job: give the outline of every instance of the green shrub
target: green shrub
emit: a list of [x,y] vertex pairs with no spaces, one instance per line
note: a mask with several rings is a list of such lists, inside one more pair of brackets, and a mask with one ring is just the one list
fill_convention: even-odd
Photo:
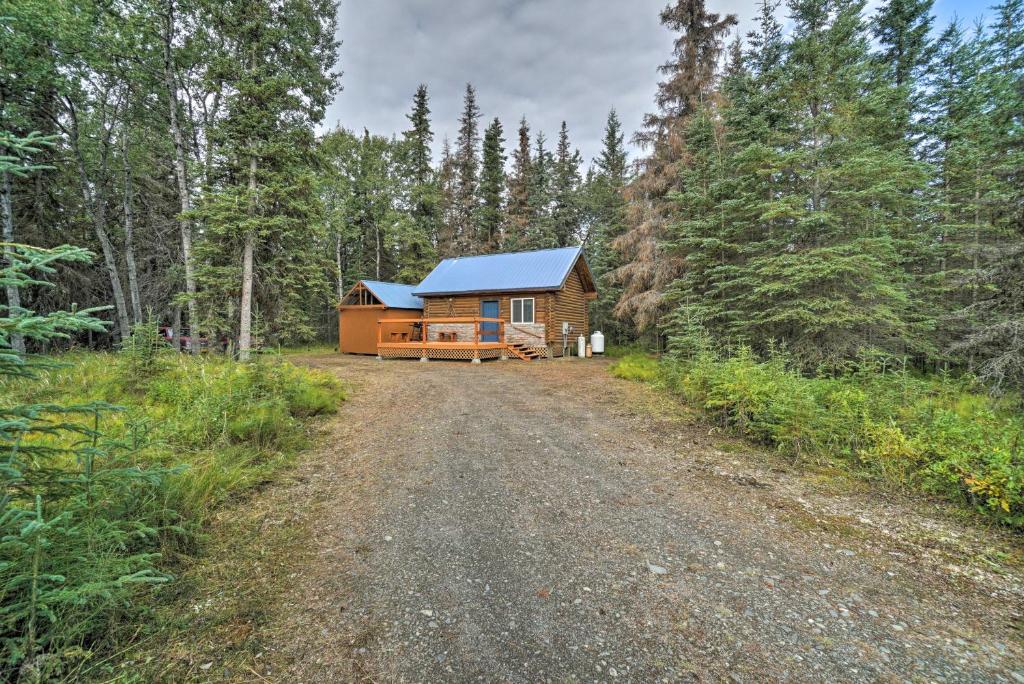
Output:
[[903,488],[931,493],[968,504],[1003,523],[1024,528],[1024,421],[1019,403],[988,397],[968,380],[938,376],[918,377],[906,372],[883,372],[873,365],[840,377],[807,377],[790,367],[782,354],[763,362],[743,348],[736,355],[722,360],[707,352],[689,360],[664,360],[660,372],[654,361],[645,357],[626,357],[611,368],[616,376],[649,381],[659,378],[671,392],[702,408],[713,419],[750,439],[797,458],[810,458],[822,461],[839,460],[867,475]]
[[[46,385],[35,391],[40,374],[54,367],[53,360],[27,357],[11,348],[13,334],[38,343],[88,330],[103,331],[103,323],[92,316],[97,310],[37,314],[0,306],[0,583],[0,680],[42,681],[67,677],[66,653],[83,653],[105,637],[140,587],[170,580],[159,567],[159,537],[175,531],[175,514],[162,505],[160,493],[176,471],[156,464],[140,464],[140,431],[117,407],[103,401],[45,402]],[[0,282],[8,286],[47,285],[34,276],[53,272],[53,265],[63,261],[88,261],[89,253],[69,246],[48,250],[13,244],[0,265]],[[112,439],[101,427],[117,418],[125,428],[122,439]]]
[[622,357],[611,366],[611,371],[613,375],[624,379],[648,382],[657,379],[660,371],[658,362],[655,358],[639,353],[629,353]]
[[333,413],[336,409],[338,401],[338,393],[336,389],[315,384],[301,384],[289,388],[285,393],[288,409],[292,416],[301,418]]
[[131,336],[123,343],[119,360],[120,377],[127,390],[136,391],[142,388],[154,377],[158,376],[166,366],[172,351],[166,341],[160,334],[157,322],[151,319],[133,326]]
[[274,375],[269,381],[279,384],[281,393],[287,405],[287,409],[292,417],[303,418],[333,413],[337,407],[342,393],[335,378],[324,373],[315,373],[289,364],[279,363],[273,366]]

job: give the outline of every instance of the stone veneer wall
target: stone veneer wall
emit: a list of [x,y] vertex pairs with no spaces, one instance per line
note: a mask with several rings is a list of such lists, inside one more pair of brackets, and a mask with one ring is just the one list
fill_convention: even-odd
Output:
[[515,324],[505,323],[505,334],[506,342],[512,344],[519,344],[540,347],[546,346],[545,335],[545,324]]
[[[513,327],[510,323],[505,323],[505,343],[520,344],[532,347],[546,347],[545,336],[545,324],[517,324]],[[440,333],[456,333],[458,342],[474,342],[474,324],[468,323],[440,323],[430,324],[428,318],[428,341],[440,341]]]
[[428,341],[440,341],[440,332],[448,333],[452,332],[456,333],[458,342],[474,342],[474,324],[470,323],[439,323],[431,324],[427,318],[427,327]]

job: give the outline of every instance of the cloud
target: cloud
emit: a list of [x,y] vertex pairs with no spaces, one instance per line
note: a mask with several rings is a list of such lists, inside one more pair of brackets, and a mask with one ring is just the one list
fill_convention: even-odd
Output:
[[[481,129],[496,116],[504,123],[507,150],[512,147],[520,117],[525,115],[533,132],[542,129],[553,144],[562,119],[568,123],[572,143],[580,149],[587,163],[599,152],[607,110],[617,108],[628,138],[640,126],[644,113],[651,111],[658,80],[657,66],[670,58],[673,35],[659,24],[658,15],[668,0],[342,0],[339,10],[340,67],[344,72],[341,91],[329,110],[324,124],[388,135],[405,131],[412,96],[418,83],[426,83],[430,92],[436,159],[444,136],[455,137],[466,82],[475,85],[482,114]],[[738,14],[743,33],[753,28],[759,0],[726,0],[709,2],[711,11]],[[973,0],[942,0],[956,4]]]
[[389,135],[406,129],[412,94],[419,83],[426,83],[430,92],[436,156],[444,136],[455,137],[466,82],[474,83],[483,115],[481,125],[498,116],[505,128],[506,147],[510,149],[520,117],[525,115],[533,131],[543,130],[552,142],[563,119],[568,123],[572,142],[588,160],[598,153],[607,110],[616,107],[629,134],[639,125],[644,112],[650,109],[657,81],[656,66],[667,58],[671,49],[671,35],[659,25],[657,16],[665,0],[617,2],[602,0],[442,0],[343,0],[339,10],[340,68],[344,71],[343,90],[329,109],[324,124]]

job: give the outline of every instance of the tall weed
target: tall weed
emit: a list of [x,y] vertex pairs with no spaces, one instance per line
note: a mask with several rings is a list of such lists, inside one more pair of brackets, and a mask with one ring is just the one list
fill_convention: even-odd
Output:
[[203,522],[217,506],[268,480],[308,442],[303,419],[334,410],[344,394],[333,377],[276,360],[239,364],[223,358],[196,358],[141,339],[128,344],[120,354],[70,354],[57,366],[5,384],[0,416],[31,400],[34,420],[46,429],[21,433],[7,461],[6,491],[0,521],[4,534],[0,547],[0,585],[5,597],[0,612],[0,680],[41,680],[73,676],[75,668],[113,647],[120,622],[137,619],[147,586],[171,581],[183,555],[201,553]]

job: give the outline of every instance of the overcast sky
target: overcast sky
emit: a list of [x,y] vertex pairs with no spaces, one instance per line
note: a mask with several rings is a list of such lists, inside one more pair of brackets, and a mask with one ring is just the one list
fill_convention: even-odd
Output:
[[[473,83],[482,112],[481,129],[496,115],[504,125],[507,151],[513,146],[519,119],[525,114],[534,134],[540,128],[553,143],[562,119],[568,123],[572,144],[581,151],[587,164],[599,151],[607,111],[614,106],[621,118],[628,138],[638,128],[644,113],[651,110],[658,79],[656,67],[670,57],[672,35],[659,24],[658,15],[668,0],[341,0],[339,11],[340,66],[343,88],[328,111],[324,124],[388,135],[405,130],[413,93],[420,82],[429,86],[436,153],[445,134],[454,141],[466,82]],[[986,0],[937,0],[935,10],[941,25],[955,14],[970,21],[980,16],[991,3]],[[708,0],[711,11],[739,14],[742,32],[750,29],[760,0]]]

